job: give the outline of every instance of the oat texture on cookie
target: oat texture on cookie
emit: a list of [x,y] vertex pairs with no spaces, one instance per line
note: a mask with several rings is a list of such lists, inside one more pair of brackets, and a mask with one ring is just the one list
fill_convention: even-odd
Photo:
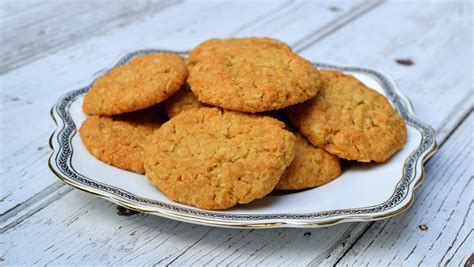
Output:
[[201,44],[192,50],[189,56],[188,64],[190,71],[188,82],[193,92],[200,102],[231,110],[253,113],[279,109],[302,102],[316,95],[320,85],[320,76],[318,70],[308,61],[294,53],[287,45],[279,41],[267,38],[232,38],[230,39],[211,39]]
[[147,109],[135,112],[110,117],[94,115],[84,121],[79,131],[81,139],[88,151],[98,159],[113,166],[138,173],[144,173],[143,154],[142,156],[143,149],[154,131],[160,127],[161,123],[160,114],[156,107],[152,107]]
[[146,175],[152,182],[157,187],[172,200],[206,209],[226,209],[238,204],[245,204],[263,197],[272,191],[286,168],[294,158],[295,136],[284,128],[283,123],[270,117],[222,110],[217,108],[201,108],[183,112],[170,120],[154,133],[150,142],[144,151]]
[[325,184],[337,178],[341,172],[341,168],[339,158],[325,151],[324,149],[318,148],[309,143],[307,139],[299,133],[295,133],[296,138],[295,149],[295,158],[285,171],[279,181],[275,189],[282,190],[297,190],[317,187]]
[[379,162],[384,162],[405,144],[407,136],[404,121],[384,96],[369,88],[352,76],[334,71],[321,71],[322,85],[317,96],[301,104],[288,108],[287,113],[294,126],[298,128],[300,132],[308,138],[313,145],[320,147],[341,158],[366,162],[372,161]]
[[91,115],[113,115],[140,110],[154,105],[163,101],[180,89],[184,83],[188,75],[187,67],[183,58],[176,54],[164,53],[154,53],[139,56],[133,59],[127,64],[114,67],[111,71],[96,80],[84,98],[83,107],[84,112]]
[[169,118],[173,118],[180,113],[191,109],[195,109],[208,106],[199,102],[187,85],[186,85],[172,96],[166,100],[165,105],[165,110]]

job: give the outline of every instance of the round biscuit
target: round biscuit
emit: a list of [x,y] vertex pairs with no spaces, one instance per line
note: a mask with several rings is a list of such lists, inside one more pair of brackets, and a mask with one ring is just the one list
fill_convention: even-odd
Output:
[[144,173],[143,154],[142,156],[143,149],[154,131],[160,127],[161,123],[159,116],[154,107],[131,113],[124,114],[111,117],[94,115],[85,120],[79,130],[80,136],[87,150],[98,159],[106,163],[122,169],[132,171],[138,173]]
[[90,115],[113,115],[140,110],[154,105],[163,101],[180,89],[184,83],[188,75],[187,67],[183,58],[179,55],[166,53],[153,53],[139,56],[131,60],[128,64],[116,66],[109,72],[95,81],[90,89],[84,97],[83,106],[84,112]]
[[325,184],[337,178],[341,172],[341,168],[339,158],[330,154],[324,150],[311,145],[307,139],[299,133],[295,133],[296,138],[295,147],[295,155],[294,159],[283,174],[275,188],[278,190],[299,190],[317,187]]
[[397,151],[402,148],[406,141],[407,135],[404,121],[384,96],[369,88],[352,76],[335,71],[326,71],[321,71],[322,85],[317,96],[303,103],[287,109],[287,114],[294,126],[298,128],[301,133],[307,137],[312,144],[344,159],[366,162],[384,162]]
[[180,113],[191,109],[195,109],[207,106],[207,105],[200,103],[189,88],[185,84],[185,86],[172,96],[166,100],[165,105],[165,110],[169,118],[173,118]]
[[267,38],[244,38],[232,39],[212,39],[201,44],[192,50],[189,56],[188,63],[190,71],[188,82],[193,92],[200,102],[230,110],[254,113],[279,109],[305,101],[316,95],[320,85],[320,76],[318,70],[308,61],[292,52],[288,46],[281,42]]
[[153,184],[172,200],[205,209],[226,209],[238,204],[245,204],[263,197],[272,191],[286,168],[294,158],[294,146],[295,138],[293,134],[284,129],[284,123],[269,117],[222,110],[215,108],[201,108],[187,111],[181,113],[164,124],[154,133],[150,142],[144,152],[146,174]]

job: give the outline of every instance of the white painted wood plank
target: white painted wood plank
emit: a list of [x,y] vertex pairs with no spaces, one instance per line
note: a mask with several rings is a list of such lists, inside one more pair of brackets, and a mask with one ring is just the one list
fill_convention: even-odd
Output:
[[[4,158],[1,159],[0,178],[0,216],[12,209],[16,207],[25,200],[20,198],[24,192],[31,192],[38,188],[40,192],[45,186],[37,188],[42,185],[41,180],[54,177],[50,172],[47,162],[51,152],[47,143],[49,136],[47,133],[43,132],[28,143],[24,145],[13,154],[8,156],[1,154]],[[35,179],[37,177],[45,177],[43,178]]]
[[[369,229],[348,253],[339,263],[342,266],[351,264],[373,266],[385,266],[389,265],[398,266],[436,266],[440,264],[452,264],[452,266],[459,266],[464,264],[472,253],[474,248],[472,241],[474,223],[473,194],[474,190],[472,161],[474,161],[472,133],[474,122],[474,115],[470,115],[466,120],[453,134],[434,157],[427,165],[426,178],[420,189],[418,189],[415,204],[405,213],[390,219],[374,223]],[[453,256],[456,254],[460,256],[453,261]]]
[[[178,47],[182,49],[190,45],[182,40],[188,39],[197,42],[204,36],[211,37],[210,28],[215,35],[225,35],[271,10],[283,6],[281,3],[256,4],[248,3],[239,6],[244,14],[236,14],[232,5],[228,8],[219,2],[201,3],[192,2],[172,7],[157,15],[115,30],[70,48],[62,52],[42,59],[17,70],[0,76],[1,96],[0,130],[2,134],[0,150],[1,171],[0,214],[4,213],[47,187],[58,179],[47,168],[47,159],[49,151],[48,138],[54,128],[49,112],[50,108],[62,94],[85,85],[93,74],[103,68],[112,65],[124,51],[148,47],[167,47],[160,45],[162,40],[167,40],[168,48]],[[219,29],[215,27],[216,23],[229,19]],[[42,166],[25,164],[33,159]],[[39,151],[38,148],[46,148]]]
[[[207,227],[175,222],[150,215],[138,214],[130,217],[116,216],[115,205],[80,191],[75,190],[2,234],[1,249],[5,251],[3,258],[5,263],[38,264],[52,263],[57,264],[77,263],[86,264],[130,264],[145,265],[158,263],[162,265],[171,263],[177,266],[214,264],[231,265],[280,265],[287,266],[313,264],[330,264],[326,260],[334,254],[339,254],[357,238],[351,233],[362,231],[366,223],[344,224],[329,228],[313,229],[238,230]],[[375,243],[364,234],[357,244],[370,244],[369,248],[363,247],[358,250],[363,259],[376,259],[383,262],[369,262],[375,265],[388,263],[391,253],[406,257],[417,257],[417,263],[433,243],[432,253],[438,255],[441,251],[447,255],[467,253],[471,249],[466,241],[473,224],[468,220],[472,215],[472,170],[469,174],[469,160],[472,155],[472,144],[467,137],[471,133],[474,116],[471,116],[463,126],[452,136],[428,165],[427,179],[419,192],[418,201],[409,211],[390,220],[378,222],[376,227],[366,234],[375,235]],[[428,224],[428,231],[422,231],[417,227],[421,224]],[[382,244],[385,248],[371,247]],[[346,263],[353,263],[353,259],[348,259]],[[346,243],[339,243],[342,238]],[[391,237],[396,239],[389,242]]]
[[[394,78],[402,92],[412,100],[417,116],[434,127],[438,132],[438,138],[441,139],[453,129],[445,128],[446,124],[455,125],[448,122],[460,117],[472,108],[473,75],[469,75],[473,69],[473,59],[472,41],[468,40],[472,33],[472,3],[468,1],[437,2],[428,4],[422,1],[402,2],[395,1],[387,3],[374,10],[368,15],[341,29],[337,34],[329,36],[313,46],[302,51],[303,56],[312,60],[340,63],[352,66],[366,66],[381,70],[389,74]],[[409,59],[414,63],[410,66],[398,64],[396,59]]]
[[[460,2],[453,3],[439,2],[428,5],[421,3],[406,3],[394,2],[384,4],[366,16],[340,30],[337,35],[330,35],[314,46],[303,51],[303,55],[311,59],[316,59],[328,62],[347,62],[347,65],[363,65],[380,69],[390,74],[398,84],[400,88],[413,102],[417,116],[432,125],[437,131],[437,140],[441,143],[446,139],[466,113],[472,110],[473,102],[471,95],[473,83],[471,75],[460,74],[456,69],[473,69],[471,58],[473,57],[469,43],[458,36],[469,36],[471,30],[469,26],[471,6]],[[415,65],[407,66],[397,64],[395,59],[411,58]],[[331,265],[339,260],[343,254],[334,254],[323,262]],[[457,49],[442,53],[447,47],[455,47]],[[353,231],[353,235],[361,235],[365,232],[357,233]],[[434,60],[443,64],[433,64]],[[350,248],[353,242],[347,242]]]
[[[252,23],[269,16],[283,16],[292,10],[297,13],[309,8],[316,14],[320,14],[312,24],[315,30],[352,9],[359,2],[353,1],[345,6],[339,4],[340,12],[331,11],[329,6],[316,3],[301,5],[297,3],[264,3],[254,4],[250,2],[229,4],[224,5],[218,2],[202,3],[186,3],[167,9],[158,15],[113,31],[108,34],[97,37],[35,62],[0,77],[0,82],[5,89],[2,96],[1,130],[4,135],[2,139],[2,175],[9,176],[22,170],[21,174],[14,179],[2,179],[3,187],[0,193],[0,199],[5,198],[0,209],[1,214],[39,192],[58,179],[43,167],[44,172],[39,173],[34,169],[16,164],[22,158],[37,158],[41,155],[33,155],[38,147],[46,145],[47,137],[54,128],[48,112],[58,97],[68,91],[84,85],[95,72],[114,63],[118,56],[125,51],[150,47],[187,50],[203,40],[215,36],[228,36],[245,30]],[[282,29],[280,34],[289,36],[288,41],[297,42],[303,35],[293,35],[294,26]],[[267,35],[267,29],[275,30],[265,23],[275,23],[274,19],[260,25],[266,29],[258,35]],[[295,20],[292,25],[308,25],[308,19],[302,16],[300,21]],[[236,14],[236,8],[246,14]],[[46,162],[46,155],[42,155],[41,161]],[[19,116],[23,118],[22,123],[18,123]],[[278,23],[273,27],[280,28]],[[33,179],[35,183],[29,183]]]
[[[295,243],[290,242],[287,248],[285,244],[277,242],[281,239],[286,242],[286,238],[280,238],[271,234],[247,237],[242,234],[236,234],[237,237],[246,241],[242,243],[239,243],[238,239],[234,239],[229,235],[230,241],[225,241],[227,240],[217,238],[220,243],[216,242],[216,243],[213,242],[214,238],[213,231],[207,233],[207,227],[198,227],[193,229],[193,232],[197,231],[198,233],[190,238],[183,236],[177,241],[173,239],[173,242],[166,243],[161,246],[167,246],[175,249],[175,251],[164,252],[163,255],[170,256],[169,262],[170,261],[177,257],[172,255],[178,255],[183,254],[179,258],[175,260],[176,264],[183,262],[191,262],[192,257],[193,258],[199,257],[216,248],[222,248],[222,250],[218,249],[210,253],[213,255],[218,255],[215,257],[219,258],[229,256],[228,260],[236,259],[238,261],[250,255],[241,256],[244,254],[238,254],[242,251],[249,252],[245,250],[246,244],[249,240],[262,240],[260,244],[264,247],[256,253],[257,254],[261,252],[264,256],[256,255],[254,254],[252,257],[261,257],[257,260],[252,258],[247,260],[250,260],[255,263],[261,260],[264,257],[269,256],[261,263],[277,264],[283,262],[283,259],[279,259],[278,248],[282,247],[287,249],[287,252],[292,252],[296,249],[290,249],[295,247],[299,248],[302,243],[301,239],[295,239],[299,242]],[[366,228],[366,224],[348,224],[332,228],[326,229],[326,232],[323,232],[321,236],[317,235],[320,240],[330,240],[330,242],[318,241],[318,243],[310,243],[312,249],[314,247],[328,248],[328,251],[317,250],[312,259],[312,263],[317,264],[323,261],[329,256],[329,260],[324,263],[330,263],[332,259],[338,259],[354,241],[358,238],[357,234],[361,233]],[[5,233],[6,234],[10,233],[10,231],[20,231],[17,229],[23,229],[24,225],[29,223],[38,216],[43,216],[43,220],[47,216],[45,212],[51,212],[62,207],[62,206],[52,206],[55,205],[59,205],[67,197],[73,194],[78,194],[64,206],[74,206],[74,203],[84,198],[81,193],[73,191],[74,193],[69,194],[59,201],[52,204],[36,214],[32,217],[27,219],[24,223],[20,224],[18,228],[12,229]],[[145,254],[140,257],[144,262],[150,260],[154,256],[159,254],[159,252],[155,252],[154,248],[158,244],[148,239],[144,241],[142,240],[138,246],[144,246],[140,250]],[[112,211],[105,212],[105,219],[95,214],[92,216],[86,214],[81,220],[83,227],[92,221],[96,220],[110,226],[109,217],[113,211],[113,208],[110,208]],[[107,252],[105,249],[99,250],[99,252],[90,250],[88,253],[82,251],[81,257],[89,258],[93,255],[99,255],[99,259],[103,259],[103,263],[107,261],[107,257],[114,254],[111,252]],[[118,244],[123,241],[118,240],[108,241],[103,241],[107,238],[114,237],[117,235],[110,234],[101,238],[94,235],[92,239],[100,243],[109,243]],[[141,222],[137,221],[126,227],[124,233],[130,235],[133,231],[130,229],[143,226]],[[309,260],[305,261],[300,259],[309,254],[314,252],[301,249],[302,253],[297,256],[296,260],[301,260],[296,263],[305,262],[309,262]],[[361,19],[354,24],[357,24],[377,12],[377,9],[367,15],[367,17]],[[351,231],[347,232],[352,236],[349,238],[345,238],[341,233],[342,232]],[[232,244],[235,243],[231,248],[224,250],[224,244]],[[107,205],[107,202],[103,201],[99,204],[90,204],[93,206]],[[61,233],[57,234],[57,237],[64,239],[67,235],[62,235],[62,230]],[[62,262],[66,256],[62,255],[58,261],[58,262]],[[164,241],[160,237],[156,237],[154,240]],[[335,248],[338,249],[331,254],[331,248]],[[294,230],[302,232],[298,232],[304,235],[304,230]],[[219,233],[219,237],[226,234],[225,232]],[[53,228],[57,231],[59,223]],[[170,230],[169,233],[173,237],[174,232]],[[26,246],[23,244],[14,244],[17,246]],[[61,251],[62,252],[53,255],[58,256],[65,251]],[[45,252],[43,256],[47,256],[51,254]],[[334,236],[339,236],[333,240],[330,239]],[[133,259],[135,263],[138,263],[138,259]],[[401,33],[393,32],[394,36]],[[264,230],[270,232],[279,230]],[[167,262],[169,259],[165,259],[162,263]],[[77,227],[75,231],[79,231],[80,227]],[[346,227],[346,226],[351,228],[339,228],[337,227]],[[225,230],[219,229],[223,231],[234,231],[232,230]],[[264,246],[266,241],[268,241],[268,245]],[[361,57],[368,56],[363,54],[362,53]],[[152,220],[164,220],[158,218]],[[39,224],[35,224],[39,228],[41,228]],[[50,230],[44,229],[48,232],[53,232]],[[207,261],[213,258],[205,258]],[[233,235],[236,233],[232,232],[229,234]],[[259,248],[253,247],[255,251]],[[313,230],[319,233],[320,230]],[[73,256],[70,258],[79,259]],[[261,232],[259,231],[253,231],[251,234],[255,232]],[[177,247],[173,244],[178,243]],[[187,226],[190,228],[193,226],[189,225]],[[155,232],[149,229],[153,234]],[[341,240],[346,243],[340,243]],[[400,19],[404,19],[402,15]],[[390,40],[386,40],[388,44]],[[317,45],[314,49],[318,49]],[[87,243],[87,245],[91,245],[91,243]],[[443,33],[448,35],[448,32]],[[187,245],[182,245],[187,242]],[[68,228],[65,229],[67,233]],[[145,242],[150,241],[149,244]],[[447,28],[446,31],[451,29]],[[120,230],[124,229],[123,226]],[[291,258],[290,261],[295,259]],[[84,231],[87,231],[87,227]],[[287,239],[291,239],[288,236]],[[98,260],[94,262],[100,262]],[[90,238],[92,237],[86,235]],[[158,251],[163,251],[159,249]],[[222,262],[226,263],[227,261]],[[80,251],[86,250],[84,249]]]
[[336,24],[334,18],[342,18],[351,17],[344,14],[357,13],[358,8],[362,11],[367,11],[374,7],[378,6],[378,1],[371,1],[361,4],[357,1],[346,1],[333,2],[327,1],[300,1],[279,10],[270,16],[255,23],[247,24],[233,32],[231,35],[239,37],[254,36],[269,36],[283,41],[294,47],[319,31],[327,28],[331,29],[331,25]]
[[140,20],[150,15],[156,14],[165,8],[180,2],[177,1],[157,1],[139,0],[131,1],[123,0],[113,1],[109,0],[97,1],[90,0],[80,1],[75,0],[55,1],[26,1],[8,0],[0,4],[2,11],[0,33],[0,73],[6,72],[74,44],[81,40],[87,39],[99,34],[104,33],[116,27],[122,27],[133,21]]
[[[310,254],[315,257],[328,254],[336,240],[347,236],[355,225],[347,224],[328,229],[299,230],[295,229],[265,230],[234,230],[193,225],[141,214],[126,217],[117,215],[116,205],[80,191],[74,190],[8,231],[1,233],[0,251],[4,251],[3,256],[4,264],[70,264],[79,263],[84,264],[149,265],[157,263],[163,265],[173,262],[177,267],[194,263],[200,265],[209,261],[211,265],[220,261],[249,262],[254,265],[268,255],[268,260],[290,253],[301,256],[302,260],[309,261],[304,257]],[[292,264],[299,263],[292,256],[287,263]]]

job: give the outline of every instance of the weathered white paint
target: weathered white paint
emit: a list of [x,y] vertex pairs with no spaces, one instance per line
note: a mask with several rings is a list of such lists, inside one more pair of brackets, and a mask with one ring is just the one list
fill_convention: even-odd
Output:
[[[471,109],[473,102],[471,96],[473,88],[473,71],[472,39],[468,40],[472,33],[472,5],[467,2],[453,1],[447,1],[428,4],[422,0],[411,2],[391,2],[382,5],[368,14],[343,28],[336,34],[330,35],[311,48],[301,52],[303,56],[312,60],[319,60],[325,62],[335,62],[349,65],[373,67],[389,74],[394,78],[402,92],[410,98],[414,106],[417,117],[428,123],[438,130],[438,138],[442,139],[452,128],[453,124],[448,123],[463,115]],[[410,66],[399,65],[394,60],[410,58],[414,64]]]
[[[0,214],[16,206],[41,191],[57,180],[52,173],[46,170],[46,165],[42,166],[45,172],[38,173],[37,168],[31,170],[29,166],[16,164],[20,160],[34,158],[46,163],[48,149],[43,149],[41,155],[36,152],[38,148],[47,145],[48,135],[54,130],[54,124],[49,115],[50,108],[62,94],[85,85],[94,73],[115,63],[119,56],[127,51],[152,47],[180,50],[187,50],[203,40],[211,37],[235,34],[247,26],[282,10],[283,14],[290,7],[297,6],[296,10],[309,8],[321,15],[312,24],[315,30],[323,26],[333,19],[344,16],[345,12],[332,12],[328,6],[317,4],[299,6],[294,3],[279,2],[275,3],[258,3],[246,2],[242,4],[234,3],[229,5],[218,2],[190,2],[170,7],[155,16],[149,17],[78,44],[8,73],[0,76],[2,87],[6,89],[2,94],[1,105],[2,152],[1,157],[5,177],[16,172],[15,179],[2,179],[2,189],[0,193],[0,199],[4,198],[0,211]],[[291,35],[293,29],[282,28],[292,38],[286,41],[297,42],[295,38],[304,37]],[[352,1],[344,10],[350,10],[359,3]],[[309,22],[303,17],[299,25],[305,25]],[[22,117],[22,123],[18,123],[18,117]],[[234,12],[238,6],[240,12]],[[265,31],[260,35],[267,35]],[[33,179],[35,183],[29,183]]]
[[[234,260],[255,263],[270,255],[269,261],[281,256],[290,257],[291,262],[298,259],[291,254],[307,257],[308,253],[315,256],[327,254],[334,248],[330,247],[340,238],[346,238],[356,225],[346,224],[326,229],[304,230],[291,229],[269,230],[234,230],[193,225],[141,214],[126,217],[116,215],[116,205],[79,191],[74,190],[13,228],[3,233],[3,239],[0,250],[4,250],[4,263],[43,264],[50,262],[56,264],[74,263],[91,264],[137,264],[170,263],[181,254],[179,261],[175,261],[178,266],[184,260],[191,262],[196,259],[200,265],[208,261]],[[34,237],[34,242],[28,242],[31,237]]]
[[[47,57],[16,70],[0,76],[2,87],[2,109],[1,118],[2,144],[1,148],[2,168],[2,176],[12,176],[17,179],[2,179],[2,187],[0,197],[3,201],[0,209],[0,213],[7,211],[44,189],[53,182],[57,181],[56,177],[47,169],[46,161],[49,153],[48,138],[54,128],[54,124],[49,115],[50,108],[62,94],[85,85],[93,74],[99,70],[112,64],[120,54],[144,43],[142,47],[156,47],[160,35],[167,35],[173,28],[164,25],[172,20],[176,32],[192,23],[196,34],[190,35],[188,31],[182,35],[196,38],[200,37],[200,27],[208,31],[209,27],[226,17],[233,18],[234,23],[230,23],[220,30],[220,34],[224,34],[259,16],[269,10],[280,5],[260,6],[246,5],[247,15],[239,16],[239,20],[235,19],[235,12],[228,10],[223,10],[222,5],[215,3],[199,5],[194,2],[189,5],[178,5],[166,10],[154,17],[133,23],[126,27],[118,29],[108,34],[99,36],[57,54]],[[17,164],[22,161],[30,161],[32,158],[41,163],[42,172],[38,173],[38,166],[30,166],[30,164]],[[219,16],[206,16],[207,12],[215,13],[219,11]],[[123,41],[115,41],[110,39],[123,39]],[[153,32],[157,35],[151,35],[146,32]],[[144,42],[144,33],[148,39]],[[186,17],[181,14],[192,14]],[[20,117],[23,123],[18,123]]]
[[[9,219],[3,231],[0,246],[4,263],[112,263],[123,264],[172,263],[176,265],[229,264],[296,265],[313,264],[352,263],[355,259],[362,264],[375,265],[389,253],[385,240],[391,240],[396,249],[391,254],[395,265],[409,255],[403,245],[406,240],[397,235],[409,238],[409,248],[417,247],[409,258],[411,264],[420,262],[423,253],[446,253],[442,262],[463,263],[472,249],[464,244],[472,244],[472,225],[461,226],[462,214],[472,218],[472,213],[463,202],[465,196],[457,184],[447,188],[439,181],[450,176],[466,181],[466,177],[455,166],[465,166],[467,161],[458,161],[455,146],[470,145],[457,140],[470,138],[464,127],[452,135],[448,135],[457,125],[454,121],[459,121],[472,106],[471,102],[462,101],[466,92],[472,88],[472,77],[453,71],[461,64],[472,70],[472,65],[459,55],[473,54],[469,47],[456,39],[460,34],[468,37],[465,12],[445,3],[406,5],[388,3],[374,9],[301,52],[311,59],[342,62],[353,65],[366,65],[383,69],[392,75],[414,102],[417,113],[438,127],[440,140],[451,137],[428,166],[426,180],[418,193],[420,197],[408,212],[387,222],[346,224],[324,229],[304,230],[291,229],[269,230],[230,230],[191,225],[140,214],[129,217],[115,216],[115,205],[75,190],[57,199],[48,194]],[[131,24],[106,35],[94,38],[1,76],[1,87],[7,82],[12,96],[2,91],[2,133],[5,125],[21,131],[23,139],[13,135],[2,137],[2,147],[8,145],[9,150],[2,150],[2,157],[10,157],[10,172],[21,173],[21,168],[13,165],[24,156],[36,157],[38,162],[45,161],[45,156],[35,154],[30,146],[36,149],[42,134],[47,135],[45,125],[51,125],[45,116],[37,115],[39,110],[46,110],[60,94],[88,78],[92,72],[110,64],[122,46],[120,37],[130,36],[131,41],[125,39],[123,47],[140,48],[141,38],[136,32],[157,22],[172,19],[179,22],[182,18],[172,17],[182,5],[170,8],[155,17]],[[169,33],[170,37],[157,40],[144,36],[144,44],[165,47],[189,47],[214,34],[195,31],[203,27],[220,32],[214,35],[228,36],[238,30],[259,32],[250,25],[268,20],[275,25],[293,12],[282,15],[297,4],[275,6],[275,11],[266,20],[265,12],[249,20],[250,26],[232,24],[212,25],[213,18],[202,18],[196,22],[201,27],[183,26],[180,33]],[[28,175],[33,170],[24,168],[26,176],[15,185],[35,184],[19,194],[17,200],[24,201],[48,186],[54,180],[51,174],[41,171],[34,175]],[[11,115],[31,114],[28,127],[34,131],[26,132],[24,126],[16,124]],[[400,66],[392,62],[399,57],[411,57],[416,64],[410,67]],[[428,223],[428,232],[413,231],[412,227],[431,218],[435,224]],[[449,224],[443,222],[447,213],[442,209],[436,214],[442,206],[450,208],[456,207]],[[39,68],[46,77],[63,77],[43,81],[36,76]],[[457,47],[456,53],[440,53],[447,47]],[[439,240],[429,244],[438,232],[443,232]],[[451,90],[431,89],[437,85],[444,85]],[[440,58],[443,64],[432,64],[435,56]],[[24,108],[34,98],[34,107]],[[298,38],[308,39],[297,34],[287,33]],[[427,106],[432,114],[422,112]],[[282,38],[292,44],[299,42],[288,39]],[[17,225],[7,224],[14,221],[22,222]],[[377,225],[386,227],[377,231]],[[454,230],[460,230],[457,239]],[[365,35],[354,35],[361,31]],[[14,149],[21,147],[23,152]],[[444,204],[439,202],[446,197]]]
[[[50,263],[59,264],[73,263],[92,264],[166,264],[173,263],[177,266],[189,265],[218,264],[281,265],[332,264],[333,255],[339,255],[357,239],[351,233],[364,230],[368,223],[343,224],[328,228],[312,229],[233,230],[192,225],[148,215],[139,214],[128,217],[116,215],[115,205],[77,190],[72,192],[3,233],[2,247],[5,263],[42,264]],[[344,264],[356,263],[378,265],[407,263],[411,266],[423,262],[428,266],[451,259],[451,255],[457,255],[456,261],[465,261],[472,249],[466,241],[472,233],[472,185],[472,173],[469,167],[472,157],[472,145],[469,140],[474,116],[470,116],[443,146],[427,166],[426,180],[420,189],[414,207],[392,219],[374,223],[342,260]],[[417,227],[425,223],[429,229],[423,232]]]
[[9,0],[0,2],[2,13],[0,35],[1,44],[0,49],[0,73],[6,72],[74,44],[82,40],[87,39],[117,27],[123,27],[129,23],[159,12],[163,9],[179,2],[177,1],[151,1],[143,0],[131,1],[123,0],[113,1],[109,0],[97,1],[90,0],[80,1],[73,0],[44,2],[40,0],[26,1]]
[[[374,223],[339,263],[344,264],[391,266],[413,266],[417,265],[430,266],[449,264],[453,266],[459,266],[464,264],[474,251],[473,235],[474,219],[473,198],[474,187],[472,163],[474,159],[473,153],[472,130],[474,123],[474,115],[471,114],[465,121],[453,134],[426,166],[426,179],[418,190],[415,203],[408,212],[390,219]],[[423,231],[423,226],[428,228]],[[453,255],[457,255],[454,260]]]

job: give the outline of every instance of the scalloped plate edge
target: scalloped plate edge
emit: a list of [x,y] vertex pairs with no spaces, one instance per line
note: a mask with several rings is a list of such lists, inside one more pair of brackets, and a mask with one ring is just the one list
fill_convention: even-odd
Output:
[[[351,67],[344,67],[333,64],[319,63],[312,63],[321,68],[334,69],[342,71],[361,72],[373,76],[382,83],[387,96],[400,113],[404,119],[408,123],[421,133],[422,139],[420,144],[415,151],[419,150],[422,145],[427,147],[416,156],[412,171],[414,171],[413,178],[408,183],[406,189],[406,197],[395,205],[380,212],[361,214],[351,214],[331,215],[310,219],[251,219],[238,221],[213,217],[206,217],[206,211],[202,212],[204,216],[198,211],[198,215],[192,213],[184,214],[175,210],[169,210],[144,204],[122,196],[108,192],[103,189],[93,188],[78,181],[58,168],[55,159],[63,148],[57,139],[58,135],[67,125],[63,117],[59,115],[57,109],[71,93],[88,88],[91,83],[85,88],[69,92],[60,98],[51,110],[51,115],[57,127],[50,137],[50,146],[53,151],[48,162],[49,169],[63,182],[86,192],[93,194],[128,208],[142,212],[153,214],[172,219],[187,222],[205,225],[236,228],[247,228],[308,227],[322,227],[345,222],[380,220],[400,214],[411,206],[414,201],[416,187],[420,185],[424,178],[424,171],[423,164],[436,152],[438,147],[436,142],[434,130],[429,126],[415,117],[412,104],[399,90],[390,76],[381,72],[369,68]],[[154,52],[169,52],[186,55],[186,52],[176,52],[150,49],[126,53],[114,66],[126,62],[137,55]],[[93,80],[109,70],[105,69],[98,72],[93,76]],[[413,158],[413,151],[408,158]],[[349,208],[341,211],[351,211]],[[403,178],[396,187],[403,181]]]

